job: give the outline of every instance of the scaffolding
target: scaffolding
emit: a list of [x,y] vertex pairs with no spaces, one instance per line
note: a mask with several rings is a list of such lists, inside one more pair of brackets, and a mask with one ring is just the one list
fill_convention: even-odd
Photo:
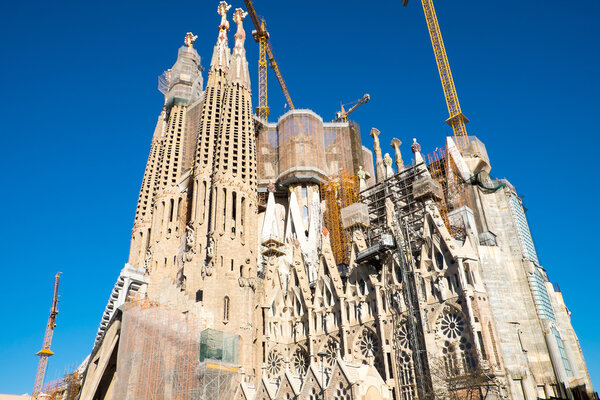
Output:
[[81,386],[81,375],[76,371],[70,374],[67,374],[61,378],[47,383],[42,391],[43,395],[40,395],[40,398],[51,400],[72,400],[76,399],[80,392]]
[[[123,310],[120,341],[117,358],[117,368],[114,393],[114,397],[119,399],[152,400],[172,399],[179,400],[214,399],[233,398],[240,381],[238,368],[231,354],[237,355],[237,348],[229,348],[235,345],[237,339],[218,331],[204,333],[200,331],[200,323],[195,317],[146,300],[127,303]],[[228,339],[218,341],[219,337]]]
[[428,154],[428,168],[433,179],[437,181],[442,187],[443,196],[437,200],[438,209],[446,227],[450,234],[456,238],[463,238],[465,234],[464,227],[454,226],[448,217],[448,213],[453,210],[465,204],[463,182],[459,175],[455,164],[446,149],[440,148],[436,148],[432,153]]
[[[404,392],[418,393],[418,399],[425,399],[431,391],[431,381],[429,375],[422,320],[417,292],[416,261],[422,246],[422,232],[424,220],[423,191],[417,187],[427,181],[426,166],[422,163],[413,167],[409,167],[380,183],[361,192],[361,201],[368,206],[370,226],[366,231],[367,249],[357,255],[357,262],[367,262],[390,250],[401,276],[401,286],[385,285],[385,295],[393,299],[402,298],[407,309],[400,311],[399,307],[393,308],[398,312],[392,313],[394,349],[401,349],[398,329],[405,320],[407,328],[410,348],[412,353],[411,357],[414,373],[402,374],[395,372],[394,377],[401,399],[408,395]],[[403,363],[403,358],[407,356],[398,350],[394,353],[396,368]],[[393,206],[392,215],[389,214],[389,203]],[[394,240],[389,240],[390,235]]]
[[324,224],[329,232],[332,251],[337,265],[344,264],[348,264],[350,253],[350,242],[351,238],[346,234],[342,225],[341,212],[342,209],[351,205],[359,200],[358,191],[358,179],[356,175],[348,173],[341,173],[331,178],[321,185],[321,196],[325,202],[326,208],[324,215]]
[[447,229],[450,230],[450,225],[448,219],[448,208],[445,197],[447,190],[447,182],[443,160],[444,160],[446,153],[443,149],[437,148],[431,153],[427,155],[429,164],[428,168],[433,179],[437,181],[441,186],[444,193],[444,196],[437,200],[438,209]]

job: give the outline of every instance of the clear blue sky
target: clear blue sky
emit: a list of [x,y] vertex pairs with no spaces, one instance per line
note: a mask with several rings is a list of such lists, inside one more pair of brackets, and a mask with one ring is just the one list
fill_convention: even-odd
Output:
[[[56,379],[80,363],[90,351],[104,306],[120,269],[127,260],[131,225],[153,129],[163,100],[156,88],[157,76],[172,65],[187,30],[199,35],[196,45],[206,68],[217,36],[217,1],[26,1],[4,1],[0,7],[0,40],[2,95],[0,99],[2,154],[0,158],[2,227],[0,237],[3,312],[0,333],[0,393],[31,392],[49,308],[54,272],[62,271],[60,310],[46,380]],[[599,194],[596,169],[600,142],[598,138],[600,6],[598,0],[558,1],[523,1],[439,0],[435,3],[463,111],[472,120],[467,129],[486,143],[496,177],[509,179],[524,197],[531,229],[541,262],[564,293],[594,382],[600,386],[600,355],[597,236]],[[297,108],[310,108],[329,120],[341,104],[370,93],[372,100],[353,114],[369,146],[368,130],[373,126],[381,130],[385,146],[395,135],[407,144],[417,136],[426,154],[442,144],[450,130],[444,123],[447,112],[419,0],[402,9],[399,1],[256,1],[255,8],[267,18],[274,50]],[[274,116],[283,113],[283,97],[270,71],[270,104]],[[257,47],[250,37],[246,45],[255,90]],[[404,158],[410,160],[409,147],[403,146]],[[252,22],[248,18],[244,26],[249,34]],[[243,6],[242,0],[234,0],[233,8]]]

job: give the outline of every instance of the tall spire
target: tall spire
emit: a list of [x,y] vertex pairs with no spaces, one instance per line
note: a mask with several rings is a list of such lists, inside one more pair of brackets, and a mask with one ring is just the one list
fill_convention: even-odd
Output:
[[245,55],[245,50],[244,46],[246,35],[243,25],[243,20],[248,14],[240,8],[237,8],[234,13],[233,20],[237,25],[237,31],[234,37],[235,41],[235,44],[229,70],[228,81],[232,83],[238,83],[248,89],[250,89],[250,85],[248,65]]
[[229,64],[230,53],[228,45],[228,40],[227,35],[229,31],[229,23],[227,19],[227,14],[231,6],[224,1],[221,1],[218,6],[217,12],[221,17],[221,22],[219,26],[219,33],[216,45],[215,45],[211,62],[211,70],[218,69],[226,70]]

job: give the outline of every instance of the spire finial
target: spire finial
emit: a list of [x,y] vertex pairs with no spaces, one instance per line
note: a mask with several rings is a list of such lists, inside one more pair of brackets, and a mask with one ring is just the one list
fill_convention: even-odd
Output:
[[236,8],[236,9],[233,15],[233,20],[237,25],[237,31],[234,37],[235,39],[235,43],[234,52],[239,53],[243,50],[246,35],[243,26],[243,21],[248,14],[248,13],[244,11],[240,8]]
[[421,152],[421,147],[416,138],[413,138],[413,142],[411,146],[411,149],[414,154],[414,160],[415,166],[422,165],[421,168],[422,168],[429,174],[423,158],[420,152]]
[[411,149],[413,153],[416,153],[421,151],[421,147],[419,143],[418,143],[416,138],[413,138],[413,142],[411,146]]
[[219,32],[217,42],[214,49],[211,64],[211,70],[218,69],[226,70],[228,67],[230,54],[228,46],[228,40],[227,36],[229,29],[229,23],[227,19],[228,10],[232,7],[227,2],[221,1],[217,8],[217,12],[221,17],[221,21],[219,27]]
[[221,1],[218,6],[217,12],[221,17],[221,22],[219,26],[219,41],[227,41],[227,34],[229,30],[229,23],[227,19],[227,14],[231,6],[226,1]]
[[187,32],[187,33],[184,40],[185,45],[189,48],[192,48],[194,44],[198,37],[198,36],[190,32]]

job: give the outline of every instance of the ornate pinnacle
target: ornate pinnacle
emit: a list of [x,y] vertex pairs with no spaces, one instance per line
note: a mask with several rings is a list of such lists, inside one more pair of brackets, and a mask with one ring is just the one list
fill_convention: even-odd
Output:
[[240,8],[236,8],[236,9],[233,15],[233,21],[239,26],[243,21],[248,14],[247,12]]
[[421,147],[419,143],[418,143],[416,138],[413,138],[413,142],[411,146],[411,149],[413,153],[416,153],[421,151]]
[[387,167],[391,167],[392,165],[392,159],[389,154],[390,153],[385,153],[384,160],[384,165]]
[[376,128],[373,127],[370,132],[370,136],[375,140],[378,142],[378,137],[380,133],[380,131]]
[[245,37],[246,37],[244,28],[243,27],[243,21],[248,14],[248,13],[244,11],[240,8],[237,8],[234,13],[233,17],[233,21],[237,24],[237,31],[235,35],[235,48],[238,52],[242,50],[244,46]]
[[190,32],[188,32],[185,37],[185,38],[184,42],[186,46],[190,48],[193,47],[194,44],[198,36]]
[[219,26],[219,40],[226,40],[227,33],[229,30],[229,23],[227,19],[227,14],[231,6],[226,1],[221,1],[218,6],[217,12],[221,17],[221,22]]
[[399,172],[400,172],[404,169],[404,165],[401,154],[400,147],[402,143],[399,139],[395,138],[393,138],[391,144],[391,145],[394,149],[395,153],[395,161],[398,171]]

